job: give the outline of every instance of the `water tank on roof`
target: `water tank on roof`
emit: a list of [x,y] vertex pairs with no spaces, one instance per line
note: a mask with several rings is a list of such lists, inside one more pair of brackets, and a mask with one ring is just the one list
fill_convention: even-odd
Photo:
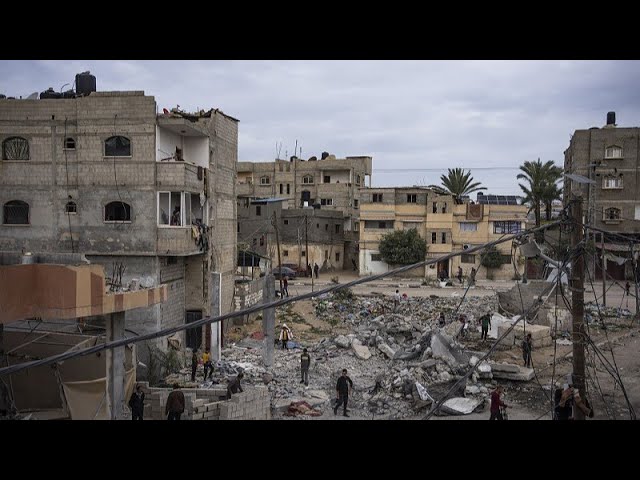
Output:
[[324,160],[330,155],[329,153],[325,151],[326,152],[322,152],[321,157],[322,160]]
[[616,121],[616,116],[615,112],[608,112],[607,115],[607,125],[615,125]]
[[88,95],[92,92],[96,92],[96,77],[88,71],[76,75],[76,91],[78,95]]
[[0,94],[0,99],[6,99],[6,95],[2,94]]
[[51,87],[45,91],[41,93],[40,94],[40,99],[57,99],[62,98],[62,93],[57,92]]
[[76,96],[76,92],[75,94],[74,90],[69,90],[62,93],[62,98],[68,99],[69,98],[75,98]]

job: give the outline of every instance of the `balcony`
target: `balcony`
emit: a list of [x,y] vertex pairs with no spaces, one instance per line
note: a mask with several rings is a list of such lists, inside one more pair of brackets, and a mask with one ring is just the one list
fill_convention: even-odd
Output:
[[196,244],[196,240],[192,236],[192,230],[190,226],[188,227],[179,227],[157,228],[157,251],[158,255],[182,256],[197,255],[202,253]]
[[208,169],[177,161],[156,163],[157,176],[156,185],[159,189],[166,190],[175,190],[196,192],[200,192],[204,190],[204,180],[209,171]]

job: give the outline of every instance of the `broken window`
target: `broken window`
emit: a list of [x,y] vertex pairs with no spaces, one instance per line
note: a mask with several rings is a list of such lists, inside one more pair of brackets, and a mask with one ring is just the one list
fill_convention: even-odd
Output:
[[3,141],[2,147],[3,151],[3,160],[29,160],[29,144],[27,140],[21,137],[10,137]]
[[617,208],[609,208],[605,210],[604,220],[620,220],[621,214],[621,210]]
[[287,219],[286,219],[282,222],[284,222],[284,225],[288,225],[289,224],[289,220]]
[[65,213],[70,214],[76,214],[77,212],[77,205],[75,202],[71,201],[67,203],[65,207]]
[[289,250],[283,250],[283,255],[284,257],[288,257],[289,252],[287,251]]
[[331,183],[331,177],[327,175],[325,175],[323,181],[323,183]]
[[3,223],[6,225],[29,225],[29,205],[23,201],[13,200],[4,204],[3,213]]
[[104,157],[126,157],[131,156],[131,144],[129,139],[125,137],[121,136],[114,136],[105,140],[105,150]]
[[437,202],[433,202],[432,211],[433,214],[437,213]]
[[104,222],[115,222],[122,221],[131,222],[131,207],[126,203],[119,201],[109,202],[105,207],[104,214]]
[[64,148],[70,150],[75,150],[76,148],[76,143],[75,139],[71,137],[66,137],[64,143]]

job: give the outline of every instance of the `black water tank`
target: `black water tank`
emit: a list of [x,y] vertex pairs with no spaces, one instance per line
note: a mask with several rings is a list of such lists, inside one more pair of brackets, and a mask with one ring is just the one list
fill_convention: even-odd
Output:
[[607,125],[615,125],[616,121],[615,115],[616,116],[615,112],[608,112],[607,115]]
[[88,95],[92,92],[96,92],[96,78],[93,74],[92,76],[89,71],[87,71],[76,75],[76,91],[78,95]]
[[57,99],[62,98],[62,93],[56,92],[51,87],[45,91],[40,93],[40,99]]
[[6,96],[4,94],[0,94],[0,99],[6,99]]
[[76,96],[76,92],[75,94],[74,90],[69,90],[62,93],[62,98],[68,99],[69,98],[75,98]]
[[321,157],[322,160],[326,159],[329,155],[329,153],[327,152],[322,152]]

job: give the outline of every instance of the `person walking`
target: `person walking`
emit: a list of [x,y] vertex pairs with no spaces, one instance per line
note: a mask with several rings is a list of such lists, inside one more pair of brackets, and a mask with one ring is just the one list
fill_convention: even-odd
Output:
[[213,365],[211,358],[211,355],[208,349],[203,353],[202,359],[204,367],[204,379],[206,382],[208,372],[209,374],[209,379],[213,378],[212,377],[213,371],[214,370]]
[[282,343],[282,349],[288,349],[287,341],[294,339],[291,331],[289,327],[285,324],[283,324],[280,332],[279,339]]
[[317,263],[314,264],[314,268],[315,278],[318,279],[319,277],[319,267]]
[[132,420],[143,420],[144,408],[144,404],[145,394],[142,390],[142,387],[139,383],[131,396],[128,404],[131,410],[132,414]]
[[486,340],[487,338],[489,328],[491,328],[491,312],[488,312],[488,313],[481,317],[479,320],[481,324],[482,329],[481,334],[481,340]]
[[468,282],[469,286],[475,286],[476,274],[476,270],[473,266],[472,268],[469,277]]
[[459,266],[458,269],[457,275],[457,279],[458,279],[460,284],[464,283],[463,282],[462,277],[463,279],[463,271],[461,266]]
[[307,264],[307,277],[309,277],[311,278],[313,274],[312,268],[310,264]]
[[191,363],[191,382],[195,382],[198,363],[197,349],[194,349],[192,354]]
[[289,297],[288,286],[288,277],[285,276],[283,280],[283,296],[285,296]]
[[174,384],[172,392],[168,396],[165,409],[165,413],[167,416],[167,420],[180,420],[181,415],[185,409],[185,398],[183,393],[179,389],[179,384]]
[[531,355],[532,353],[532,337],[531,333],[528,333],[522,343],[522,349],[524,364],[525,367],[531,367],[532,363]]
[[235,377],[231,379],[227,386],[227,399],[230,399],[232,395],[243,391],[241,384],[241,380],[242,380],[244,376],[244,372],[240,372]]
[[350,392],[353,387],[353,383],[351,379],[347,376],[347,370],[343,368],[342,374],[338,379],[336,387],[336,392],[337,400],[333,410],[334,410],[334,415],[337,415],[338,408],[343,404],[343,416],[348,418],[347,409],[348,399]]
[[503,387],[499,384],[491,394],[490,420],[504,420],[501,410],[501,408],[508,408],[509,406],[504,403],[501,399],[501,395],[503,394]]
[[305,347],[301,356],[301,379],[300,383],[303,383],[308,386],[309,382],[308,377],[308,373],[310,365],[311,359]]

